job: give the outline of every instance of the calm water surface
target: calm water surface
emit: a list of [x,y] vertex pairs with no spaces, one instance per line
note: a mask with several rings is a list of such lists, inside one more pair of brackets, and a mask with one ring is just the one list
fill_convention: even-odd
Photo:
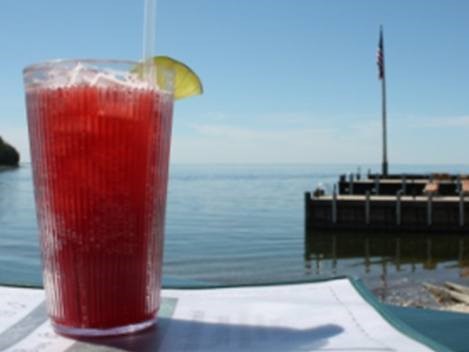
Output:
[[[330,188],[337,179],[339,174],[355,170],[353,166],[285,165],[244,166],[222,165],[191,166],[187,165],[172,165],[168,200],[164,269],[165,283],[172,285],[193,285],[197,283],[220,284],[244,284],[306,280],[334,275],[346,275],[359,276],[383,301],[392,302],[421,295],[423,300],[427,300],[419,284],[424,281],[430,282],[453,281],[469,284],[469,236],[447,236],[403,235],[399,236],[351,234],[310,234],[305,242],[304,223],[303,192],[315,188],[319,182]],[[0,284],[41,284],[40,264],[30,164],[23,164],[18,170],[0,171]],[[420,172],[439,171],[469,173],[469,166],[422,166],[416,167],[398,166],[392,172]]]

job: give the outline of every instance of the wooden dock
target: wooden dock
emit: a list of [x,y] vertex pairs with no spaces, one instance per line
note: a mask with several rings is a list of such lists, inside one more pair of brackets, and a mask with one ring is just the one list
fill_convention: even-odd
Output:
[[423,194],[426,186],[430,183],[438,184],[438,195],[458,195],[463,189],[468,180],[455,175],[436,176],[428,175],[416,175],[418,174],[408,175],[405,174],[401,175],[390,175],[385,178],[378,175],[369,175],[369,177],[364,179],[358,178],[354,175],[347,176],[341,175],[338,182],[338,194],[360,194],[365,195],[368,191],[370,194],[391,195],[395,195],[399,192],[404,195],[412,195],[414,196]]
[[336,188],[331,195],[324,195],[319,192],[306,192],[304,196],[305,208],[305,228],[307,232],[312,229],[327,230],[360,230],[381,231],[442,232],[469,233],[469,194],[464,193],[462,181],[455,177],[434,181],[428,178],[419,178],[411,179],[401,178],[350,180],[346,181],[342,176],[338,183],[338,194]]
[[[370,191],[370,194],[395,195],[399,192],[405,195],[419,195],[423,193],[425,186],[429,183],[429,179],[407,179],[367,179],[350,181],[348,180],[340,180],[338,183],[339,194],[359,194],[363,195]],[[461,186],[457,182],[450,180],[440,180],[438,182],[440,195],[450,195],[457,194]]]

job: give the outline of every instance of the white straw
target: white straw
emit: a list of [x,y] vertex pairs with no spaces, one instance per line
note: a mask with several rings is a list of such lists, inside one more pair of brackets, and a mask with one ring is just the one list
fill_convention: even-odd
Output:
[[156,0],[145,0],[144,15],[144,22],[143,45],[143,51],[144,73],[144,79],[152,86],[156,85],[156,68],[152,59],[154,55],[155,36],[156,28]]

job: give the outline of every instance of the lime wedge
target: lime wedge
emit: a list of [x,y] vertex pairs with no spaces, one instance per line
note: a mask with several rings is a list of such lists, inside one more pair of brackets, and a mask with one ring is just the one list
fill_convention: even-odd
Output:
[[[185,64],[167,56],[155,56],[153,59],[156,66],[158,86],[164,89],[167,87],[167,73],[174,75],[173,87],[174,99],[181,99],[197,95],[201,95],[203,92],[203,86],[197,74],[189,67]],[[143,74],[143,64],[139,64],[135,69],[138,74]]]

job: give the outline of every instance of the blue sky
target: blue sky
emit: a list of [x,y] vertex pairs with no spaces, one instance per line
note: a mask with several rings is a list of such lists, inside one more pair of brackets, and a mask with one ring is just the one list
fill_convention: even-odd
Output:
[[[389,127],[389,163],[469,163],[468,141],[469,133],[469,20],[469,2],[457,0],[224,0],[159,0],[157,6],[156,51],[182,60],[194,69],[203,80],[205,91],[203,96],[178,102],[175,108],[172,159],[174,163],[284,163],[376,163],[380,161],[380,90],[375,59],[379,25],[384,25]],[[2,0],[0,16],[0,135],[20,149],[25,161],[29,159],[21,70],[27,64],[54,58],[106,58],[139,59],[142,51],[143,0],[118,0],[44,1]]]

